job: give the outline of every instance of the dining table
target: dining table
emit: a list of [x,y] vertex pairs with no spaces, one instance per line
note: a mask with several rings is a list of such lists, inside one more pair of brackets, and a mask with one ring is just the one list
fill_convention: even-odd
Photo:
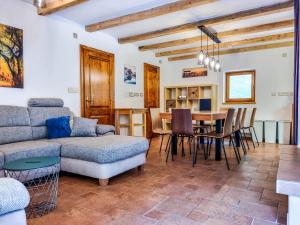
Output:
[[[223,120],[225,120],[227,113],[227,111],[198,111],[196,112],[192,112],[192,119],[196,121],[200,121],[200,124],[202,124],[206,121],[210,121],[212,124],[215,120],[215,129],[216,133],[222,133],[222,126]],[[221,143],[221,139],[216,139],[215,152],[215,160],[219,161],[222,159],[221,155],[222,147]],[[176,135],[172,135],[171,146],[172,150],[172,154],[176,155],[177,153],[177,137]],[[172,120],[172,113],[170,112],[161,112],[160,115],[162,120]],[[236,133],[235,136],[235,141],[238,148],[240,145],[240,138],[238,133]]]

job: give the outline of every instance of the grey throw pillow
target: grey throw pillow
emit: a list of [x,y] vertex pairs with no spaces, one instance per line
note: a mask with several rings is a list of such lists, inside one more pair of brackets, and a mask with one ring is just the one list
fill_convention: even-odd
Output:
[[78,117],[74,117],[73,120],[73,126],[71,136],[76,137],[94,137],[98,135],[96,133],[97,119],[91,119]]

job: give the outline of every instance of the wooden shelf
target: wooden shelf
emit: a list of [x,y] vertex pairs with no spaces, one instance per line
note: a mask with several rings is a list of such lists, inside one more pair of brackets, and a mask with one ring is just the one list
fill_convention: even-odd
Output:
[[[142,127],[143,132],[143,136],[146,137],[146,114],[148,110],[149,109],[140,108],[142,109],[132,108],[118,108],[120,109],[115,109],[115,118],[116,134],[120,135],[120,128],[127,128],[128,132],[127,135],[132,136],[134,136],[134,127]],[[142,123],[136,122],[134,122],[134,117],[132,116],[137,114],[140,114],[142,117]],[[124,122],[121,123],[121,117],[125,117],[126,119],[126,123]]]
[[136,123],[132,125],[136,126],[144,126],[144,124],[138,123]]
[[[194,111],[199,111],[200,107],[200,100],[205,99],[210,99],[211,101],[211,110],[216,112],[217,108],[217,85],[213,84],[199,84],[197,85],[192,85],[172,86],[168,86],[164,88],[164,98],[165,100],[164,111],[169,112],[171,108],[188,108]],[[178,99],[179,96],[187,96],[187,98],[185,99]]]

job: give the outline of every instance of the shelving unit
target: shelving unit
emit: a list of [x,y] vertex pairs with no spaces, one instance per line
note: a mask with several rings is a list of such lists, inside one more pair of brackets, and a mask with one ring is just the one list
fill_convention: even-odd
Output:
[[199,111],[200,107],[200,100],[203,99],[210,99],[211,101],[211,111],[216,111],[217,109],[217,85],[211,84],[201,84],[199,85],[174,86],[169,86],[165,87],[164,91],[165,105],[164,104],[165,108],[164,110],[168,113],[171,108],[189,108],[193,111]]
[[[120,135],[121,133],[121,129],[123,128],[127,130],[126,134],[129,136],[136,136],[135,132],[135,128],[140,127],[142,130],[142,136],[146,137],[146,114],[148,110],[146,109],[123,108],[122,108],[117,108],[119,109],[115,109],[115,118],[116,134]],[[134,115],[140,115],[140,120],[136,119]]]

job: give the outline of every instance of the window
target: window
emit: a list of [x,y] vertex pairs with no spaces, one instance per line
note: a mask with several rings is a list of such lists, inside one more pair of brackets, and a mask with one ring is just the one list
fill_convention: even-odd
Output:
[[225,103],[255,103],[255,70],[248,70],[250,71],[246,71],[228,72],[226,74],[226,80],[225,99]]

